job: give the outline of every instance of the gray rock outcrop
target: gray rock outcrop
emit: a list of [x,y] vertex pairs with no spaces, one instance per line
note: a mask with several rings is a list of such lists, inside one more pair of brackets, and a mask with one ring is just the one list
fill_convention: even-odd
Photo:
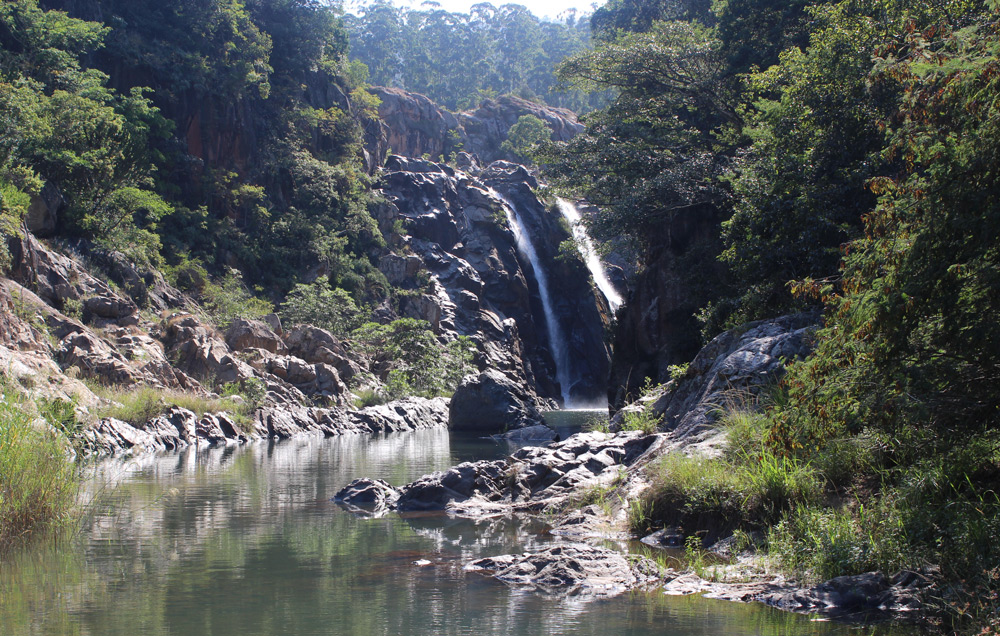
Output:
[[626,407],[612,418],[612,426],[620,426],[626,413],[642,409],[659,420],[661,430],[671,432],[670,443],[689,445],[708,441],[718,434],[715,424],[720,414],[720,407],[751,408],[756,393],[780,379],[788,362],[804,357],[811,349],[811,335],[817,325],[818,317],[811,314],[798,314],[747,324],[719,335],[701,350],[689,365],[684,376],[665,385],[643,400]]
[[635,462],[655,441],[656,436],[645,436],[636,432],[612,434],[592,432],[579,434],[546,447],[526,447],[518,450],[505,459],[462,463],[448,470],[430,474],[397,489],[399,496],[393,508],[402,511],[447,510],[450,514],[479,518],[515,511],[537,511],[547,506],[557,505],[578,494],[582,488],[611,484],[621,480],[623,470]]
[[386,202],[377,213],[381,227],[404,223],[407,235],[380,259],[380,267],[390,281],[415,291],[401,302],[400,314],[428,321],[445,341],[460,335],[471,337],[479,350],[477,368],[498,370],[519,385],[544,398],[561,397],[536,276],[527,258],[520,254],[514,234],[509,226],[503,196],[513,205],[531,235],[548,280],[553,307],[567,340],[567,358],[572,360],[571,393],[584,399],[603,398],[610,354],[603,337],[610,318],[603,297],[592,288],[586,268],[581,269],[558,259],[560,243],[570,238],[559,213],[540,203],[532,188],[538,184],[522,166],[506,162],[492,164],[477,178],[446,165],[393,155],[387,162],[381,186]]
[[393,154],[414,157],[428,156],[436,161],[460,150],[478,157],[477,163],[488,163],[498,159],[512,159],[503,155],[501,145],[507,138],[508,132],[521,116],[532,115],[545,122],[551,132],[551,139],[555,141],[567,141],[584,130],[573,112],[536,103],[510,95],[485,100],[475,109],[455,114],[439,107],[426,96],[396,88],[373,87],[369,90],[380,99],[379,111],[380,127],[370,130],[366,136],[366,149],[371,157],[383,159],[390,148]]
[[643,557],[629,558],[618,552],[605,548],[582,544],[564,544],[529,554],[511,554],[479,559],[466,565],[465,571],[486,573],[514,587],[524,588],[550,595],[582,595],[610,597],[659,580],[659,568],[651,561]]

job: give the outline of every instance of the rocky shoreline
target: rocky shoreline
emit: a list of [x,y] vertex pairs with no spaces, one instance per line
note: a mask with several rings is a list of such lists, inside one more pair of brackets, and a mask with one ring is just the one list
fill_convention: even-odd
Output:
[[[636,502],[648,484],[644,471],[654,459],[668,452],[713,457],[725,446],[725,434],[716,426],[717,405],[729,395],[751,396],[778,378],[787,360],[807,352],[815,316],[801,315],[754,323],[717,337],[692,363],[684,376],[648,394],[612,419],[612,428],[620,428],[627,413],[645,410],[664,422],[665,432],[647,434],[637,431],[583,432],[547,445],[522,447],[503,459],[463,463],[396,488],[377,478],[358,478],[336,494],[335,500],[352,513],[368,516],[433,511],[476,520],[524,515],[545,519],[549,534],[559,538],[557,543],[532,552],[481,559],[466,564],[466,571],[492,576],[508,585],[549,595],[608,597],[631,590],[659,588],[668,595],[702,594],[710,598],[746,603],[758,602],[782,610],[853,622],[922,620],[940,579],[934,570],[906,571],[890,576],[876,572],[840,577],[815,585],[771,572],[754,545],[738,546],[732,536],[703,548],[716,565],[705,568],[689,563],[678,569],[661,567],[648,558],[660,549],[673,548],[672,559],[685,544],[684,532],[660,531],[642,541],[653,549],[644,556],[630,552],[627,543],[633,539],[628,530],[629,502]],[[607,548],[609,540],[622,550]],[[599,498],[603,505],[590,505]]]
[[[814,585],[770,572],[752,545],[735,555],[731,551],[733,540],[722,540],[705,552],[718,564],[697,569],[690,563],[680,569],[666,568],[651,559],[657,548],[675,548],[684,541],[645,541],[656,548],[641,554],[628,549],[627,504],[644,485],[641,468],[655,452],[669,442],[670,434],[584,432],[545,447],[525,447],[503,459],[464,463],[396,488],[379,479],[358,478],[337,493],[335,500],[351,513],[364,516],[435,511],[475,520],[526,515],[547,519],[548,533],[559,540],[537,551],[479,559],[465,564],[465,571],[490,576],[508,585],[546,595],[603,598],[638,589],[659,590],[668,595],[700,594],[708,598],[744,603],[760,603],[786,611],[851,622],[905,621],[918,619],[939,579],[935,570],[903,571],[890,577],[877,572],[837,578]],[[588,494],[600,489],[610,493],[611,506],[586,505]],[[662,554],[676,562],[677,550]],[[609,549],[609,541],[623,549]]]

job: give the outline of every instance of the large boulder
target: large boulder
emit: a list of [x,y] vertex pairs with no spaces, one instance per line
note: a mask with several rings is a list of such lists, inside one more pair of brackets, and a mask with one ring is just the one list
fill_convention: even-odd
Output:
[[488,501],[496,501],[502,498],[507,472],[507,462],[503,460],[484,460],[477,462],[465,462],[445,471],[428,475],[401,488],[401,493],[397,505],[399,511],[409,511],[444,510],[451,502],[464,502],[474,497]]
[[500,372],[490,369],[479,374],[466,376],[454,393],[450,406],[449,419],[449,428],[456,430],[472,431],[490,434],[498,433],[513,429],[542,424],[541,417],[527,392]]
[[399,492],[388,483],[380,479],[358,478],[336,493],[333,500],[342,505],[349,511],[363,516],[378,516],[387,512],[390,508],[399,498]]
[[286,346],[279,336],[273,332],[268,324],[262,321],[239,319],[235,319],[225,334],[226,342],[232,351],[242,351],[249,348],[259,348],[277,354],[282,354],[286,352]]
[[290,354],[311,363],[322,363],[335,368],[342,380],[349,381],[364,374],[367,370],[364,360],[350,351],[344,343],[328,331],[309,325],[299,325],[284,334],[284,342]]

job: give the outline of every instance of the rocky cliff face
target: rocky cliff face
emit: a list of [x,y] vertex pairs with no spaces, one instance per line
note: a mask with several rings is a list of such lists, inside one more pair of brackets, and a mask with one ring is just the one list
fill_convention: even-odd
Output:
[[[615,409],[636,398],[647,378],[658,384],[667,382],[670,378],[669,366],[687,363],[698,353],[701,343],[700,328],[694,313],[708,300],[707,296],[722,278],[722,268],[714,256],[719,252],[717,230],[721,219],[715,214],[707,211],[703,214],[692,214],[671,220],[652,243],[658,248],[645,256],[642,271],[634,278],[625,304],[618,313],[607,401]],[[700,281],[692,272],[701,272]]]
[[573,112],[563,109],[553,108],[511,96],[484,100],[477,109],[454,114],[440,108],[425,96],[394,88],[374,87],[370,90],[380,98],[379,117],[382,125],[369,128],[366,135],[367,152],[374,158],[385,157],[389,148],[393,153],[411,157],[428,156],[434,160],[454,152],[464,151],[476,156],[479,163],[485,164],[500,159],[508,159],[500,149],[510,128],[521,116],[530,114],[539,118],[549,126],[554,141],[567,141],[584,129]]
[[[325,331],[307,325],[288,330],[255,321],[236,320],[224,334],[200,319],[192,302],[154,272],[137,271],[117,254],[92,253],[86,262],[119,283],[113,287],[89,271],[79,254],[58,252],[29,235],[7,240],[14,263],[8,278],[0,278],[0,369],[4,380],[42,400],[71,402],[77,418],[88,425],[76,433],[81,450],[99,454],[165,450],[307,434],[332,436],[348,433],[384,433],[448,424],[448,400],[413,398],[357,410],[349,408],[351,396],[344,380],[361,387],[370,375],[366,360],[352,353],[348,345]],[[121,392],[148,386],[166,399],[177,393],[209,399],[226,384],[242,387],[257,383],[267,394],[243,424],[224,412],[199,414],[163,402],[161,414],[143,421],[126,422],[102,415],[112,398],[101,398],[95,384],[114,387]]]
[[532,191],[538,185],[523,167],[504,162],[494,163],[476,176],[443,164],[393,155],[387,162],[381,185],[386,202],[378,212],[379,223],[386,227],[401,222],[406,230],[398,245],[382,257],[380,267],[392,283],[409,286],[421,281],[418,291],[401,303],[402,314],[428,321],[443,338],[465,335],[475,340],[480,352],[478,367],[496,369],[545,398],[560,397],[552,349],[543,316],[537,279],[525,257],[518,252],[515,237],[505,217],[503,196],[513,205],[528,226],[550,280],[554,304],[565,333],[571,334],[569,351],[573,395],[587,400],[603,397],[609,354],[603,337],[608,315],[601,296],[593,290],[585,271],[557,261],[558,245],[570,236],[559,220],[559,213],[547,208]]

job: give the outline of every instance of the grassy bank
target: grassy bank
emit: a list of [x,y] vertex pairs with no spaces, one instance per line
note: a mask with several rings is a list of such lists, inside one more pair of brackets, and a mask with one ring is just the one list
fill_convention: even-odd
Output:
[[25,542],[31,538],[54,528],[67,520],[75,503],[79,483],[77,469],[69,454],[69,445],[64,436],[37,422],[33,404],[17,396],[8,387],[0,385],[2,396],[0,400],[0,553]]
[[223,386],[221,397],[211,397],[189,391],[179,391],[145,386],[125,387],[88,383],[88,387],[98,396],[107,400],[107,404],[96,412],[97,417],[111,417],[138,426],[160,415],[173,406],[190,410],[200,417],[210,413],[226,412],[232,421],[245,431],[252,430],[252,412],[262,405],[266,391],[262,383],[248,381],[240,385],[235,383]]
[[934,451],[903,457],[892,451],[892,441],[870,431],[834,439],[821,446],[789,452],[776,449],[774,423],[769,415],[738,412],[723,417],[730,443],[724,455],[710,459],[666,454],[648,468],[652,485],[641,501],[632,504],[631,528],[638,533],[665,526],[679,526],[688,534],[703,537],[705,545],[736,532],[759,532],[766,539],[761,548],[770,565],[810,582],[875,570],[889,573],[929,566],[941,572],[940,598],[934,601],[945,631],[994,634],[1000,624],[1000,501],[1000,435],[990,431],[934,447]]

